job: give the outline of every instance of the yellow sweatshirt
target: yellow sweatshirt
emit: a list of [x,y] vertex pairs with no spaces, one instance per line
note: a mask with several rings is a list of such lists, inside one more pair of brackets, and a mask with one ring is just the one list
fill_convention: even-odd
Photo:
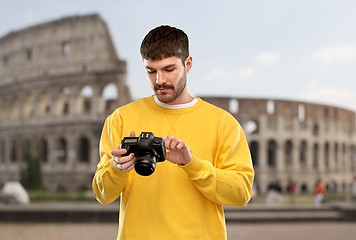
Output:
[[[188,240],[210,239],[215,240],[226,239],[226,230],[224,214],[222,205],[243,206],[248,202],[251,196],[254,173],[248,145],[241,127],[234,117],[227,112],[200,99],[196,104],[190,107],[181,109],[167,109],[157,104],[152,96],[134,102],[119,108],[108,117],[103,128],[100,144],[100,161],[93,180],[93,191],[96,198],[100,203],[105,204],[113,202],[121,195],[118,239],[133,240],[169,240],[177,239]],[[129,136],[131,131],[136,131],[136,136],[143,132],[153,132],[156,137],[164,137],[168,135],[172,135],[181,139],[187,143],[193,155],[191,162],[184,166],[179,166],[168,161],[158,162],[154,173],[148,177],[139,175],[133,170],[129,173],[121,172],[115,167],[111,150],[120,144],[123,137]]]

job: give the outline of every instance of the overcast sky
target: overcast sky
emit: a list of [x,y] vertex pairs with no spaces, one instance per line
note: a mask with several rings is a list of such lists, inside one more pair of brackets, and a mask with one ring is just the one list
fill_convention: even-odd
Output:
[[190,52],[193,58],[193,67],[188,76],[188,84],[190,93],[195,96],[223,96],[301,100],[309,102],[335,105],[356,111],[356,1],[352,0],[288,0],[243,0],[196,1],[192,0],[169,1],[165,0],[134,0],[128,1],[98,0],[0,0],[0,38],[8,33],[47,21],[56,20],[63,17],[99,13],[108,26],[120,58],[128,62],[128,81],[132,96],[136,99],[147,96],[153,93],[146,77],[144,68],[139,52],[140,43],[149,30],[159,25],[166,24],[183,29],[190,37]]

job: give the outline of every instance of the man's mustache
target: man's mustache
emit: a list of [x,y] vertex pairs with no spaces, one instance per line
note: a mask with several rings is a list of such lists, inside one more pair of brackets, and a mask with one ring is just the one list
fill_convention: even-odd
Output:
[[169,89],[170,88],[174,90],[174,86],[169,84],[163,84],[161,85],[157,84],[154,86],[154,90],[156,90],[156,91],[160,89],[160,88],[164,88]]

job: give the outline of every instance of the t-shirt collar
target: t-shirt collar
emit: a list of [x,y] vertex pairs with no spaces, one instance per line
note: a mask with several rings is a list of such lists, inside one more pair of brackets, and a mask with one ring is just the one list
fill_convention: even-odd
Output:
[[159,105],[162,107],[170,109],[179,109],[188,108],[193,106],[198,102],[198,98],[194,98],[191,102],[183,104],[179,104],[173,105],[164,103],[158,100],[157,96],[155,94],[154,97],[154,101]]

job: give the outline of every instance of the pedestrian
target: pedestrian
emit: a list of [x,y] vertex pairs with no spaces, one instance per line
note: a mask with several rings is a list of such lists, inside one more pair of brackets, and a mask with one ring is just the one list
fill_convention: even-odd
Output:
[[324,198],[324,192],[325,188],[324,184],[320,181],[322,180],[318,180],[315,188],[315,206],[320,206],[322,201]]
[[294,181],[290,179],[289,181],[289,185],[288,188],[291,200],[291,204],[294,204],[295,203],[296,187],[296,183]]

